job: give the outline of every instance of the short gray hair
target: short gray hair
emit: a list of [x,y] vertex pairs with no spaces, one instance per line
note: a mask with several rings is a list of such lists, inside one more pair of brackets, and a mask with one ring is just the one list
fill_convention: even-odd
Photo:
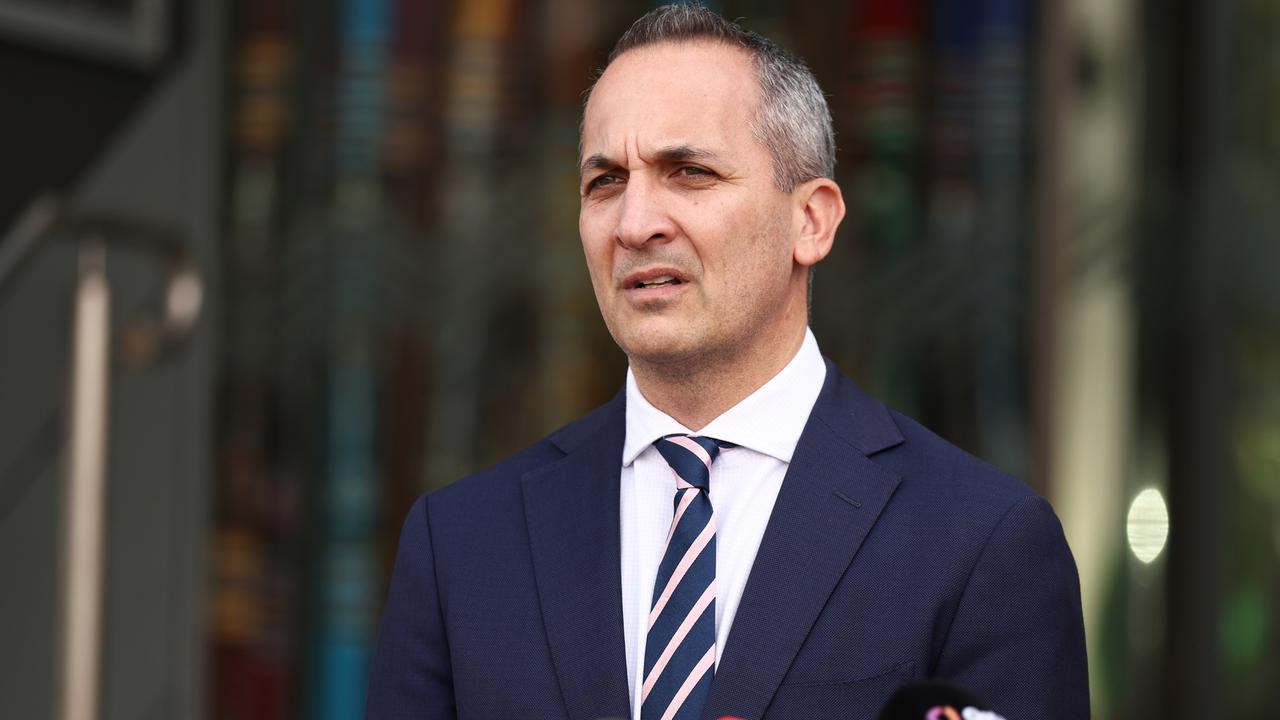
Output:
[[[834,178],[836,155],[833,125],[826,99],[814,76],[802,60],[766,38],[704,7],[691,5],[665,5],[652,10],[634,22],[615,44],[601,73],[618,57],[629,50],[651,45],[706,40],[740,48],[750,56],[755,67],[761,97],[751,120],[753,134],[771,154],[774,181],[779,189],[789,193],[799,184],[814,178]],[[594,85],[584,94],[588,100]]]

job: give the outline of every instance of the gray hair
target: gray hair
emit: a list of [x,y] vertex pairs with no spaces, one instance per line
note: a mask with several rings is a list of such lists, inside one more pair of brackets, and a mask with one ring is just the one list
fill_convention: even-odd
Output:
[[[651,45],[706,40],[740,48],[750,56],[755,67],[761,97],[750,122],[754,136],[770,152],[775,185],[784,192],[791,192],[801,183],[814,178],[834,178],[835,144],[832,120],[825,97],[812,73],[803,61],[766,38],[701,6],[685,5],[665,5],[652,10],[634,22],[615,44],[601,73],[618,57],[629,50]],[[588,100],[594,85],[584,94]]]

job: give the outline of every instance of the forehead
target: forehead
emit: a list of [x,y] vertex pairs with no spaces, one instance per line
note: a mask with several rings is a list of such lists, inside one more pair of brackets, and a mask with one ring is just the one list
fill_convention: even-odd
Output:
[[754,143],[749,122],[758,91],[754,68],[747,52],[719,43],[695,41],[679,43],[663,43],[629,50],[614,60],[595,85],[584,113],[582,142],[584,156],[602,152],[612,156],[689,143],[723,151],[741,150],[742,143]]

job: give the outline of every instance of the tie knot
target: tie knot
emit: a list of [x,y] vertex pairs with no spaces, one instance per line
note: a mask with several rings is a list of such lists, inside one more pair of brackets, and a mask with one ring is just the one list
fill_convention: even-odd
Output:
[[664,458],[679,478],[689,485],[709,492],[709,469],[721,450],[722,442],[708,437],[675,434],[661,438],[654,443],[655,447]]

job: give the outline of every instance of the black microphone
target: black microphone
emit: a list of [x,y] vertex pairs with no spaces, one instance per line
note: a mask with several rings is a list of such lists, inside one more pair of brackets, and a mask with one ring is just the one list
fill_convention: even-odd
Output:
[[878,720],[1005,720],[1001,716],[986,709],[987,705],[966,689],[950,683],[930,680],[905,684],[892,695],[879,714]]

